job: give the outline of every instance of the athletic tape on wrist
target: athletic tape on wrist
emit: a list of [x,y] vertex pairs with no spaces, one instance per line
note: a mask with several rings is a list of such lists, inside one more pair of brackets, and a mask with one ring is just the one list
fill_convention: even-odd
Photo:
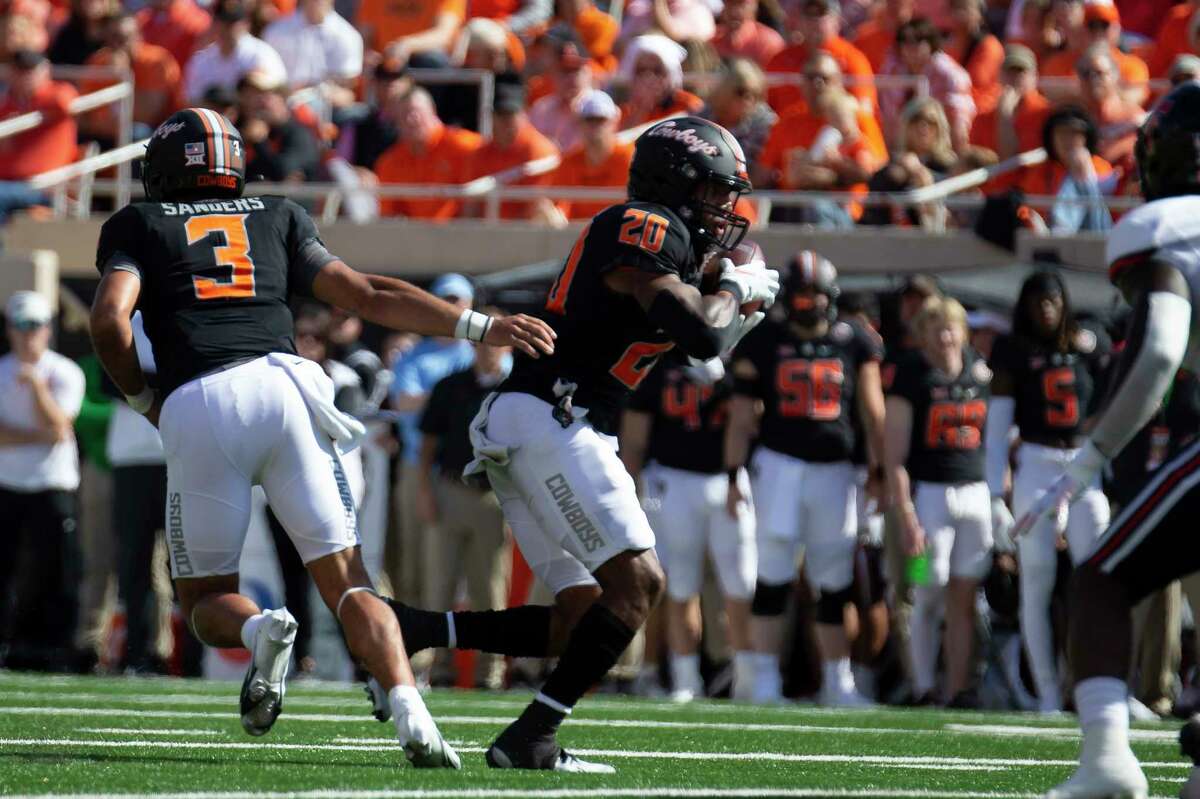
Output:
[[476,342],[482,342],[493,321],[492,317],[465,308],[456,325],[455,338],[466,339]]

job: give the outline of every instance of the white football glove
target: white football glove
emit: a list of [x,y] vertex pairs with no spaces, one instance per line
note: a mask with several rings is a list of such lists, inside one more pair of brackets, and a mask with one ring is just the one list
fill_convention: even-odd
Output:
[[742,338],[765,319],[765,313],[760,310],[748,316],[744,315],[739,315],[736,322],[740,327],[732,342],[723,355],[733,351]]
[[993,496],[991,502],[991,510],[994,548],[999,551],[1009,553],[1013,552],[1015,548],[1011,534],[1014,523],[1014,518],[1002,496]]
[[716,357],[705,360],[698,359],[688,356],[688,364],[683,371],[690,381],[701,386],[710,386],[720,381],[725,376],[725,368],[724,363],[720,357]]
[[754,260],[741,265],[734,265],[729,258],[722,258],[719,263],[721,270],[718,286],[735,294],[739,299],[739,305],[761,300],[765,307],[771,307],[780,288],[780,278],[778,270],[770,269],[762,260]]
[[1050,487],[1012,527],[1012,538],[1016,540],[1028,533],[1041,518],[1054,518],[1057,528],[1063,527],[1067,509],[1093,481],[1107,459],[1088,438],[1065,470]]

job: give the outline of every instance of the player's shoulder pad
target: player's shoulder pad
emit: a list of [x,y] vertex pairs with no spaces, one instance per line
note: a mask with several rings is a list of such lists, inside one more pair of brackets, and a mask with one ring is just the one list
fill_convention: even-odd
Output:
[[1200,196],[1188,195],[1162,199],[1134,208],[1122,217],[1109,233],[1106,245],[1106,260],[1111,278],[1115,279],[1120,271],[1152,256],[1159,258],[1186,243],[1190,251],[1200,239]]
[[829,331],[829,335],[832,340],[838,343],[843,343],[848,342],[855,338],[855,329],[850,323],[844,320],[839,320],[832,323]]

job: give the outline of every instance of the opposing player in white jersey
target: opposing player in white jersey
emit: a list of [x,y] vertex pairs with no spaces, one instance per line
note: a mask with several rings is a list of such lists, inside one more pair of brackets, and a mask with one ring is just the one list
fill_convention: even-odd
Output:
[[[1200,84],[1185,83],[1162,99],[1139,129],[1136,150],[1142,192],[1149,202],[1124,216],[1110,234],[1106,254],[1111,278],[1135,310],[1129,337],[1118,364],[1110,398],[1078,452],[1049,490],[1013,528],[1017,536],[1081,496],[1108,459],[1116,455],[1155,413],[1181,365],[1193,371],[1200,367],[1200,341],[1192,311],[1200,292],[1200,110]],[[1081,799],[1085,797],[1147,797],[1148,784],[1129,745],[1126,680],[1131,650],[1131,608],[1142,598],[1186,574],[1200,570],[1200,551],[1195,526],[1200,507],[1200,443],[1198,439],[1154,472],[1140,492],[1112,522],[1089,559],[1076,569],[1071,589],[1071,658],[1076,677],[1075,698],[1084,739],[1077,773],[1047,794],[1050,799]],[[1183,735],[1184,751],[1197,760],[1195,718]]]
[[[304,294],[352,311],[379,324],[429,335],[462,337],[553,353],[553,332],[541,321],[521,316],[498,319],[459,310],[403,281],[358,273],[326,250],[311,219],[301,207],[283,197],[242,197],[245,175],[244,142],[226,118],[206,109],[188,108],[171,115],[149,140],[143,170],[147,200],[126,205],[102,226],[96,264],[102,275],[91,312],[91,334],[98,358],[130,404],[161,428],[167,468],[166,526],[172,574],[186,619],[198,639],[214,647],[246,647],[253,653],[241,694],[241,725],[253,736],[268,732],[281,711],[297,624],[286,608],[262,611],[252,599],[239,593],[239,559],[250,516],[252,486],[261,485],[325,602],[341,623],[350,651],[384,687],[406,755],[417,766],[459,768],[459,757],[440,735],[416,688],[396,619],[374,590],[361,558],[354,506],[340,454],[356,445],[365,429],[333,406],[333,384],[317,364],[297,356],[289,297]],[[158,385],[151,388],[137,358],[130,319],[135,307],[142,311],[158,370]]]

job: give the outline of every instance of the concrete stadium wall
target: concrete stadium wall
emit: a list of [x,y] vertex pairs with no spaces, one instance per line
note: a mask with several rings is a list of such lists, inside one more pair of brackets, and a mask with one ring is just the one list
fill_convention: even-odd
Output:
[[[461,221],[438,225],[389,220],[362,226],[342,222],[322,227],[322,235],[330,249],[361,271],[420,277],[450,270],[479,275],[528,264],[564,258],[578,233],[578,227],[559,230],[524,224],[489,225],[481,222]],[[983,242],[969,232],[956,231],[943,234],[929,234],[913,229],[865,228],[848,231],[825,231],[796,226],[778,226],[751,232],[750,238],[758,242],[772,262],[782,261],[799,248],[815,249],[828,257],[844,271],[889,274],[917,271],[948,271],[1004,265],[1054,254],[1063,262],[1090,269],[1103,270],[1103,236],[1046,237],[1019,235],[1016,255]],[[94,277],[95,247],[103,219],[48,222],[17,220],[2,231],[8,253],[48,250],[56,251],[63,277]]]
[[15,251],[7,250],[0,254],[0,309],[14,292],[22,290],[34,290],[44,295],[56,310],[59,303],[59,255],[52,249],[33,248],[27,251]]

